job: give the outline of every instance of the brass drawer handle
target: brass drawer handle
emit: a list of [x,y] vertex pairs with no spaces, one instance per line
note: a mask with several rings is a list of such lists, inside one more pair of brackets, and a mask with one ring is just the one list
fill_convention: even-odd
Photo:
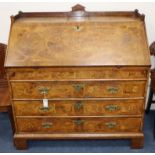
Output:
[[40,93],[41,94],[45,94],[43,95],[48,94],[49,90],[49,88],[43,87],[42,87],[38,89]]
[[84,84],[76,84],[75,83],[74,88],[77,92],[80,92],[83,88],[84,90]]
[[83,125],[84,121],[85,120],[74,120],[75,125],[79,125],[77,126]]
[[52,109],[51,107],[40,107],[39,110],[45,112],[46,112]]
[[120,110],[120,107],[117,105],[109,105],[105,106],[105,109],[111,112],[113,111]]
[[104,124],[109,128],[113,128],[118,124],[115,122],[109,122]]
[[119,89],[116,87],[111,87],[107,88],[107,91],[112,94],[113,94],[117,93]]
[[74,105],[74,109],[77,110],[83,109],[83,103],[80,101],[76,102]]
[[42,123],[42,127],[45,128],[51,128],[53,125],[53,123],[47,123],[49,122],[45,123]]

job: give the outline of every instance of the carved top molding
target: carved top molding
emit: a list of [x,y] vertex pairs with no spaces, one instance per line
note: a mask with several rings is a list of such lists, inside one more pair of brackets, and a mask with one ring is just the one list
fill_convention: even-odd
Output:
[[85,7],[79,4],[76,5],[72,7],[72,11],[85,11]]
[[144,21],[145,17],[145,15],[144,14],[140,14],[138,10],[136,8],[135,11],[117,11],[101,12],[94,12],[86,11],[84,6],[78,4],[74,6],[73,6],[71,11],[67,12],[25,12],[19,11],[17,15],[13,16],[11,16],[11,23],[12,23],[16,20],[20,18],[24,18],[24,17],[28,18],[37,17],[72,17],[77,18],[81,17],[82,18],[91,16],[92,17],[100,17],[107,16],[112,17],[110,16],[119,17],[128,17],[140,19],[142,21]]

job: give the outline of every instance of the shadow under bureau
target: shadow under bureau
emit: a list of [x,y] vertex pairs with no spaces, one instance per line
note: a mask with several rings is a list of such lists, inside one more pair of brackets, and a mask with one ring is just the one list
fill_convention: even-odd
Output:
[[139,148],[143,146],[144,139],[143,128],[144,108],[147,86],[150,63],[149,49],[148,48],[143,15],[139,14],[137,10],[134,12],[87,12],[82,5],[75,5],[70,12],[25,13],[21,12],[17,15],[12,17],[10,35],[5,63],[10,91],[10,99],[12,104],[14,121],[15,126],[14,141],[15,146],[19,149],[23,149],[27,147],[27,140],[42,139],[130,139],[132,148]]

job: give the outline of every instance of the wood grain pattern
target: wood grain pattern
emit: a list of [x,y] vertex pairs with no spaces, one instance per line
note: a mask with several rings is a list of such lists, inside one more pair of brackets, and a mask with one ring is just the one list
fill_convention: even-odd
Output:
[[63,68],[59,67],[55,68],[10,68],[9,69],[7,72],[10,79],[11,80],[60,80],[64,79],[68,80],[73,79],[117,79],[147,79],[148,68],[142,67],[75,67],[65,67]]
[[117,115],[142,115],[144,109],[143,108],[144,101],[142,100],[132,100],[134,99],[128,100],[101,100],[101,99],[97,101],[95,99],[93,100],[66,100],[55,100],[49,101],[49,108],[43,108],[43,101],[14,101],[14,107],[16,116],[98,116]]
[[42,133],[72,133],[87,132],[85,133],[92,132],[100,133],[103,132],[111,132],[109,133],[118,132],[140,132],[141,120],[141,118],[95,118],[76,118],[32,118],[28,117],[30,118],[17,118],[18,130],[19,133],[25,132]]
[[13,98],[16,99],[30,99],[28,98],[35,99],[40,99],[44,98],[44,97],[43,93],[42,95],[39,90],[42,89],[46,88],[49,90],[45,97],[49,99],[52,98],[56,98],[63,97],[61,98],[78,97],[87,97],[85,98],[92,97],[142,97],[144,96],[145,86],[145,81],[120,82],[94,82],[90,81],[78,82],[61,82],[57,81],[59,82],[12,82],[11,84],[13,91]]
[[150,65],[149,54],[145,36],[145,31],[143,22],[134,18],[120,18],[122,17],[108,18],[105,17],[99,18],[100,17],[85,19],[79,22],[74,20],[75,19],[68,20],[68,18],[56,18],[49,17],[33,18],[25,18],[27,17],[16,20],[12,26],[10,37],[10,41],[8,45],[8,52],[5,65],[9,67],[10,66],[53,66],[113,66],[118,65],[122,66],[127,65],[133,66],[134,65]]
[[128,132],[124,132],[120,133],[85,133],[65,133],[43,134],[38,134],[26,133],[14,134],[14,141],[16,142],[15,145],[17,149],[23,149],[27,148],[27,140],[44,140],[67,139],[90,139],[88,140],[95,139],[131,139],[131,147],[134,148],[138,149],[143,147],[144,138],[144,134],[141,132],[132,132],[134,133]]
[[[43,140],[58,139],[87,139],[91,140],[92,139],[129,139],[133,138],[132,139],[136,138],[137,140],[139,137],[139,141],[143,136],[144,138],[144,134],[141,132],[124,132],[122,133],[97,133],[99,134],[95,133],[70,133],[62,134],[64,133],[47,134],[38,134],[26,133],[27,138],[31,140],[31,139],[36,140],[45,139]],[[19,134],[15,134],[14,137],[16,139],[23,139],[24,141],[25,137],[25,133],[21,133]]]
[[[144,136],[142,129],[143,124],[144,108],[150,63],[150,58],[145,29],[144,15],[142,15],[136,10],[133,12],[87,12],[83,6],[77,5],[69,12],[25,13],[21,12],[17,15],[11,17],[11,27],[9,43],[5,64],[10,86],[13,111],[16,128],[14,136],[14,144],[19,149],[23,149],[27,147],[27,140],[36,139],[108,139],[114,138],[121,139],[123,138],[131,140],[131,145],[134,149],[143,147]],[[49,109],[42,107],[42,98],[47,98],[49,101]]]

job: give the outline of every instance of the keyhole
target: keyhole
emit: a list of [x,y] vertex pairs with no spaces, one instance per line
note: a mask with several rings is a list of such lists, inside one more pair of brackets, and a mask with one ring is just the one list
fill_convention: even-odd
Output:
[[81,27],[77,26],[77,30],[81,29],[79,28]]
[[75,26],[75,30],[78,31],[82,30],[81,29],[81,27],[79,26]]

